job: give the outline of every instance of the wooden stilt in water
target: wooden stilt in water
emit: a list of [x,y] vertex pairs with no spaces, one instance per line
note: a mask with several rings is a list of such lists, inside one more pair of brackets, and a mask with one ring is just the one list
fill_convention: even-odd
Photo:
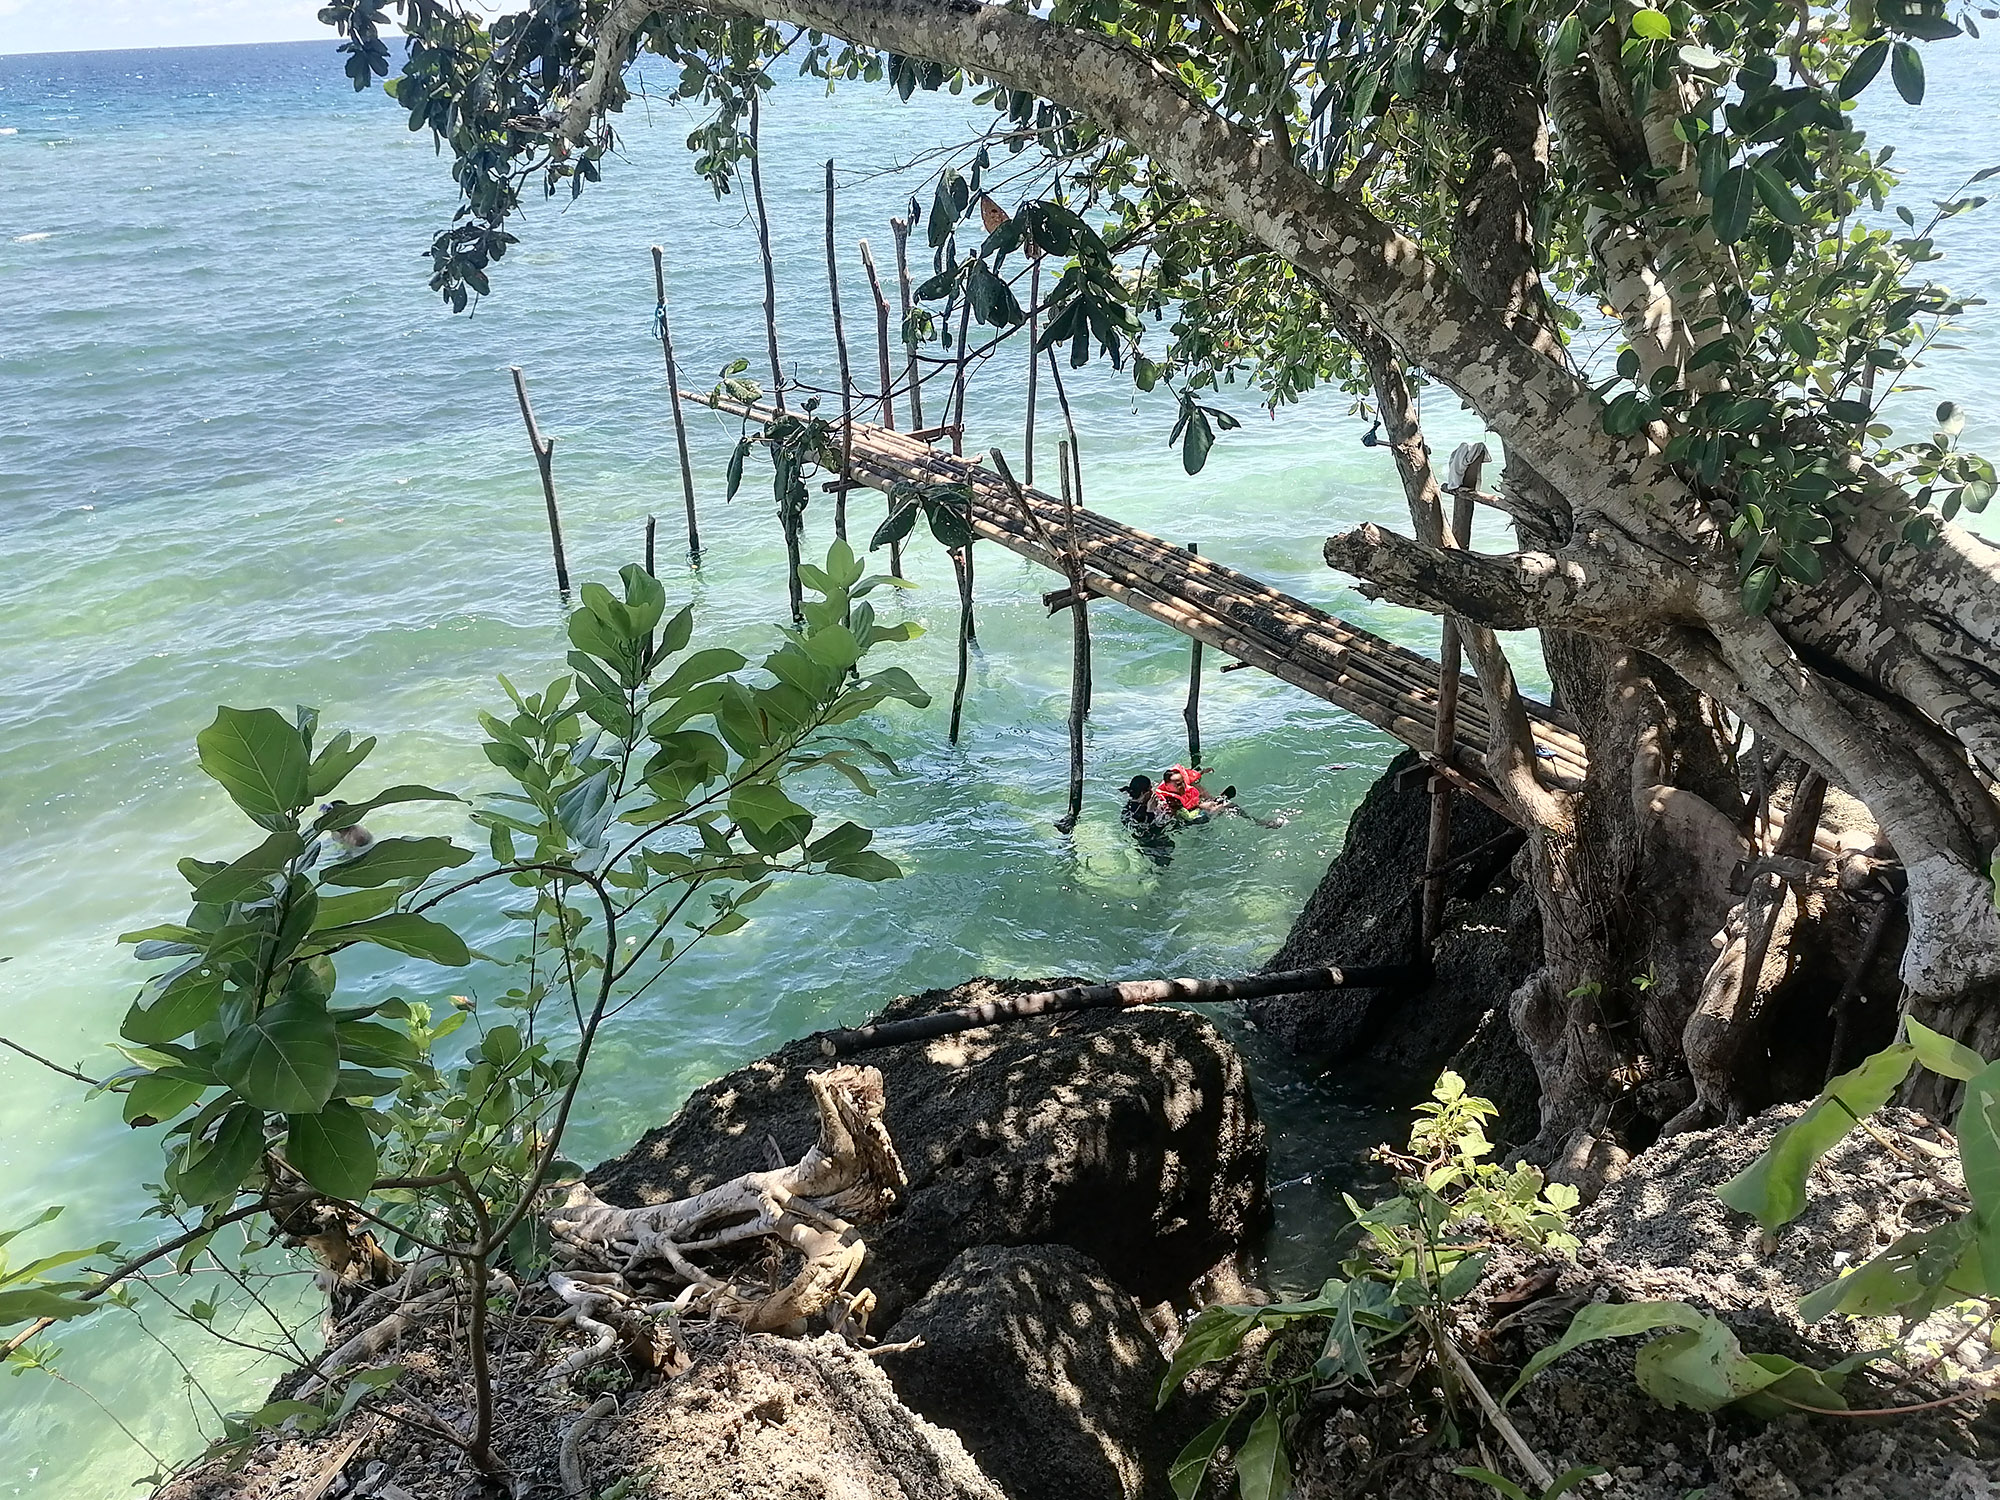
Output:
[[521,368],[515,365],[510,370],[519,405],[537,464],[544,495],[559,593],[567,600],[570,584],[560,518],[552,475],[552,456],[556,439],[541,433],[532,410]]
[[[864,239],[859,242],[859,250],[876,308],[878,367],[881,397],[878,419],[884,428],[894,432],[896,425],[890,345],[890,315],[887,301],[869,243]],[[890,569],[893,576],[903,577],[901,541],[891,541]]]
[[835,531],[838,538],[845,540],[847,536],[846,518],[847,498],[852,472],[853,416],[853,382],[841,308],[835,230],[835,161],[829,157],[824,167],[824,203],[825,245],[833,337],[836,345],[841,386],[842,441],[839,482],[835,492]]
[[906,351],[906,379],[908,383],[912,431],[920,431],[924,426],[921,389],[921,374],[916,342],[909,332],[909,322],[912,309],[912,282],[908,266],[907,245],[909,226],[904,219],[897,217],[890,220],[896,248],[902,338]]
[[[1071,592],[1072,664],[1069,723],[1070,774],[1068,807],[1064,818],[1056,824],[1059,832],[1071,833],[1080,819],[1084,787],[1084,732],[1092,695],[1092,667],[1088,612],[1088,594],[1075,527],[1075,502],[1072,488],[1069,447],[1065,441],[1058,448],[1060,486],[1065,514],[1065,556]],[[1029,417],[1032,429],[1032,398]]]
[[[1426,867],[1430,872],[1424,883],[1421,911],[1421,934],[1426,950],[1435,943],[1441,931],[1446,885],[1445,867],[1449,853],[1453,788],[1445,776],[1435,775],[1431,778]],[[1437,761],[1449,765],[1456,747],[1462,644],[1457,620],[1449,615],[1442,620],[1440,639],[1440,672],[1432,751]],[[1455,494],[1449,532],[1443,539],[1445,546],[1467,547],[1473,518],[1474,496],[1480,475],[1480,462],[1470,463]]]
[[656,576],[656,517],[650,514],[646,517],[644,556],[644,570],[650,576]]
[[779,413],[785,410],[782,370],[777,332],[775,275],[768,215],[763,190],[759,149],[760,109],[757,89],[750,89],[749,129],[751,185],[763,276],[764,305],[769,361],[771,369],[771,399]]
[[1039,359],[1036,347],[1039,318],[1038,308],[1041,259],[1040,252],[1031,248],[1030,289],[1026,335],[1028,346],[1026,406],[1023,458],[1023,483],[1031,487],[1034,481],[1034,457]]
[[[699,566],[700,546],[694,488],[682,406],[678,396],[679,382],[668,317],[662,246],[651,246],[656,285],[656,332],[662,343],[667,381],[684,496],[690,564]],[[647,572],[653,573],[653,517],[648,517]]]
[[963,706],[968,684],[970,652],[972,640],[972,599],[969,560],[970,551],[968,547],[952,551],[952,555],[960,593],[960,614],[957,653],[957,670],[949,723],[949,743],[956,744],[960,736]]
[[[963,455],[966,428],[965,410],[968,364],[968,341],[971,312],[970,301],[968,297],[962,306],[957,336],[956,360],[950,406],[953,413],[951,435],[953,455]],[[969,545],[953,553],[962,598],[962,633],[969,644],[977,644],[976,625],[973,613],[974,581],[973,548]],[[973,506],[968,492],[965,517],[968,532],[972,530]],[[955,742],[957,715],[955,709],[953,738]]]
[[[1183,713],[1187,733],[1188,765],[1194,769],[1201,766],[1201,746],[1199,724],[1199,709],[1203,655],[1203,643],[1198,639],[1192,639],[1187,697]],[[1185,548],[1189,554],[1196,554],[1198,549],[1195,543],[1188,543]]]

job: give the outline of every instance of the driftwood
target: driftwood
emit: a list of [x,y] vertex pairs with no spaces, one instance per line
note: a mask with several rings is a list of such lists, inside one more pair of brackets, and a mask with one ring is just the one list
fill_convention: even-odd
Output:
[[[611,1207],[582,1185],[547,1217],[558,1269],[548,1283],[567,1305],[566,1318],[595,1341],[565,1360],[560,1372],[567,1376],[613,1356],[622,1342],[649,1342],[658,1315],[705,1316],[740,1324],[748,1332],[793,1331],[818,1316],[835,1332],[863,1333],[875,1299],[867,1290],[850,1290],[866,1251],[854,1224],[878,1222],[899,1199],[907,1180],[883,1121],[884,1087],[877,1069],[848,1065],[807,1076],[820,1114],[820,1139],[796,1164],[748,1173],[689,1198],[635,1208]],[[781,1284],[754,1284],[743,1253],[759,1244],[804,1262]]]
[[1078,1009],[1123,1007],[1177,1001],[1218,1001],[1345,988],[1375,988],[1393,985],[1417,972],[1410,964],[1344,968],[1328,966],[1213,980],[1182,978],[1122,982],[1039,991],[948,1011],[821,1034],[821,1052],[831,1057],[904,1042],[929,1039],[1000,1022]]

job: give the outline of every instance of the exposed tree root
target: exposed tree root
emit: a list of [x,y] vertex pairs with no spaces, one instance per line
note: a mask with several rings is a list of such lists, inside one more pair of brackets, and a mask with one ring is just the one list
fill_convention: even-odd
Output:
[[[854,1339],[862,1335],[874,1304],[872,1292],[850,1289],[866,1255],[852,1221],[878,1222],[907,1186],[903,1170],[883,1121],[882,1075],[872,1067],[843,1066],[808,1076],[820,1117],[820,1138],[798,1163],[746,1174],[688,1199],[630,1209],[612,1207],[582,1186],[547,1217],[557,1259],[564,1265],[548,1281],[567,1306],[566,1317],[594,1340],[564,1361],[557,1373],[567,1377],[613,1356],[621,1344],[650,1341],[654,1318],[665,1313],[704,1315],[738,1324],[750,1333],[801,1329],[813,1317]],[[764,1272],[758,1285],[751,1257],[761,1249]]]

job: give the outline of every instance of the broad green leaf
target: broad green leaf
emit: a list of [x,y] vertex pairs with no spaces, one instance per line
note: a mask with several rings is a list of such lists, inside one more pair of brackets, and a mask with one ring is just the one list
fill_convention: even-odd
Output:
[[1234,1456],[1241,1500],[1285,1500],[1291,1491],[1292,1475],[1283,1440],[1284,1404],[1267,1398],[1266,1406],[1254,1422]]
[[1705,1315],[1696,1327],[1654,1340],[1640,1350],[1634,1361],[1634,1377],[1642,1389],[1669,1408],[1685,1407],[1709,1413],[1763,1389],[1776,1378],[1775,1373],[1747,1359],[1734,1333],[1717,1319]]
[[364,760],[377,743],[373,736],[355,742],[350,732],[343,730],[334,736],[311,761],[307,776],[307,792],[310,799],[328,795]]
[[463,865],[474,857],[471,851],[455,845],[447,838],[435,837],[379,839],[353,856],[330,863],[321,875],[324,884],[345,887],[373,888],[396,882],[426,878],[438,871]]
[[614,809],[610,797],[610,781],[614,767],[608,762],[566,787],[556,798],[556,810],[559,824],[581,846],[592,847],[596,845]]
[[316,933],[313,942],[323,949],[346,943],[365,942],[448,966],[458,967],[471,963],[470,950],[456,932],[440,923],[413,913],[391,913],[386,915]]
[[333,1100],[316,1112],[289,1115],[285,1157],[314,1187],[335,1197],[356,1200],[366,1195],[376,1176],[378,1156],[375,1140],[361,1111],[342,1100]]
[[1754,169],[1752,176],[1757,195],[1776,219],[1788,226],[1802,226],[1807,222],[1806,215],[1790,187],[1773,168],[1760,165]]
[[809,835],[814,820],[810,811],[793,802],[776,784],[752,781],[733,788],[728,800],[728,816],[742,828],[754,848],[765,854],[777,853],[803,842]]
[[1259,1307],[1218,1304],[1204,1309],[1189,1324],[1176,1348],[1158,1393],[1157,1406],[1163,1407],[1172,1394],[1195,1368],[1231,1356],[1258,1321]]
[[383,886],[335,895],[322,895],[314,919],[314,932],[321,933],[332,928],[357,923],[383,914],[393,909],[404,893],[394,886]]
[[322,1107],[331,1096],[338,1075],[339,1061],[335,1021],[323,1006],[304,999],[288,997],[250,1018],[228,1036],[216,1065],[217,1075],[255,1108],[282,1113],[310,1113]]
[[1169,1483],[1176,1500],[1193,1500],[1200,1491],[1217,1451],[1225,1440],[1237,1414],[1233,1412],[1203,1430],[1186,1445],[1174,1459],[1168,1474]]
[[192,891],[192,900],[198,903],[224,904],[242,900],[280,871],[305,848],[305,840],[296,830],[286,829],[270,834],[260,845],[202,880]]
[[1990,1066],[1980,1054],[1907,1016],[1904,1019],[1905,1032],[1920,1064],[1934,1073],[1961,1081],[1969,1081]]
[[696,685],[738,670],[747,665],[747,658],[738,652],[727,648],[706,648],[695,652],[679,663],[671,674],[649,693],[649,699],[654,702],[679,695]]
[[1867,45],[1848,67],[1838,82],[1837,93],[1840,100],[1850,100],[1858,96],[1877,75],[1888,58],[1891,44],[1888,39],[1884,38]]
[[150,1003],[135,1004],[127,1013],[119,1029],[122,1038],[144,1047],[175,1040],[202,1027],[217,1014],[224,991],[224,978],[219,969],[196,961],[171,974]]
[[190,1203],[213,1203],[232,1195],[256,1165],[263,1149],[262,1111],[247,1104],[236,1104],[226,1112],[212,1139],[193,1152],[189,1161],[174,1174],[173,1187]]
[[1986,1289],[2000,1289],[2000,1065],[1991,1065],[1967,1082],[1955,1127],[1966,1186],[1972,1198],[1972,1215],[1981,1268]]
[[0,1291],[0,1329],[17,1323],[46,1318],[60,1321],[82,1316],[95,1311],[98,1304],[77,1301],[45,1288],[24,1288]]
[[204,1084],[155,1072],[134,1081],[125,1094],[121,1113],[125,1123],[136,1128],[162,1123],[173,1118],[195,1103],[204,1090]]
[[1894,44],[1891,55],[1891,76],[1898,93],[1910,105],[1920,105],[1925,95],[1925,74],[1921,54],[1913,44],[1899,41]]
[[1846,1137],[1856,1123],[1886,1103],[1916,1063],[1916,1052],[1910,1044],[1897,1044],[1864,1060],[1858,1067],[1833,1079],[1803,1116],[1782,1128],[1765,1151],[1749,1167],[1717,1188],[1717,1196],[1727,1205],[1754,1216],[1768,1233],[1797,1218],[1806,1205],[1805,1178],[1812,1165]]
[[1797,1311],[1804,1321],[1816,1321],[1836,1312],[1849,1316],[1895,1316],[1923,1319],[1945,1302],[1984,1294],[1975,1223],[1969,1215],[1918,1233],[1905,1235],[1846,1276],[1824,1285],[1800,1300]]
[[1502,1398],[1503,1406],[1553,1362],[1572,1350],[1592,1342],[1652,1332],[1664,1327],[1694,1329],[1708,1316],[1688,1304],[1676,1302],[1649,1302],[1630,1304],[1594,1304],[1578,1310],[1561,1340],[1536,1352]]
[[1634,12],[1627,24],[1633,36],[1648,40],[1664,40],[1672,36],[1672,23],[1666,15],[1656,10],[1641,9]]
[[1748,167],[1736,166],[1725,171],[1715,189],[1712,222],[1713,231],[1719,241],[1731,245],[1741,240],[1749,224],[1755,193],[1752,177]]
[[1514,1481],[1493,1471],[1475,1466],[1455,1466],[1451,1472],[1455,1475],[1472,1479],[1491,1488],[1505,1500],[1535,1500]]
[[219,783],[243,811],[264,826],[275,829],[310,800],[306,746],[300,731],[274,709],[242,710],[220,706],[214,721],[196,737],[200,768]]
[[827,866],[828,873],[858,880],[876,882],[899,878],[903,873],[901,866],[870,849],[829,860]]
[[405,784],[392,787],[359,803],[336,801],[311,825],[318,831],[336,831],[354,826],[375,809],[385,806],[420,801],[464,801],[457,794],[415,784]]

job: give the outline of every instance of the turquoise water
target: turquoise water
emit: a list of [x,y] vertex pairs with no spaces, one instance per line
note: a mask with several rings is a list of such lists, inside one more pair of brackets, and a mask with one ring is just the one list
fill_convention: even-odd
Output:
[[[574,572],[601,577],[638,555],[645,515],[658,513],[668,590],[697,604],[702,638],[756,648],[782,610],[781,550],[761,471],[725,506],[720,477],[734,429],[703,415],[691,427],[707,560],[692,576],[673,544],[680,495],[652,312],[650,243],[667,246],[676,343],[690,384],[761,345],[753,237],[736,199],[717,205],[686,167],[683,117],[637,111],[609,189],[535,211],[476,316],[449,318],[425,289],[423,248],[452,207],[445,167],[379,94],[352,95],[323,45],[0,59],[0,275],[9,315],[0,343],[0,952],[0,1031],[43,1053],[96,1070],[135,981],[114,934],[175,913],[178,856],[231,851],[242,835],[226,799],[193,769],[190,741],[218,704],[315,703],[327,724],[382,736],[366,779],[490,787],[473,715],[499,698],[493,675],[554,676],[563,650],[537,482],[507,379],[523,365],[555,458]],[[1121,976],[1238,971],[1272,950],[1336,848],[1349,811],[1393,746],[1349,715],[1253,672],[1209,673],[1204,688],[1205,755],[1257,810],[1295,814],[1281,831],[1229,820],[1188,839],[1164,871],[1136,855],[1115,821],[1117,783],[1180,755],[1186,641],[1131,614],[1100,608],[1087,818],[1072,839],[1055,835],[1066,767],[1067,626],[1039,606],[1051,578],[990,550],[979,558],[979,654],[960,748],[944,744],[942,708],[889,714],[881,736],[909,773],[870,802],[835,783],[814,805],[871,824],[910,877],[884,887],[837,881],[773,892],[744,932],[697,955],[606,1043],[572,1150],[586,1160],[615,1150],[704,1081],[800,1032],[861,1017],[890,995],[983,973]],[[1089,503],[1421,647],[1435,627],[1361,600],[1317,560],[1325,533],[1401,509],[1392,474],[1337,397],[1264,419],[1251,407],[1196,481],[1165,446],[1166,408],[1093,371],[1074,378]],[[829,374],[819,199],[821,160],[838,159],[849,328],[870,329],[854,239],[891,256],[886,219],[919,178],[885,171],[981,123],[969,104],[786,84],[765,116],[785,349],[809,378]],[[157,1142],[22,1058],[0,1052],[0,1226],[67,1204],[47,1243],[140,1238]],[[0,1494],[115,1495],[149,1465],[79,1390],[32,1373],[0,1384]],[[185,1453],[196,1425],[173,1357],[109,1314],[63,1333],[62,1371],[159,1451]],[[932,629],[902,659],[948,696],[955,603],[942,555],[915,548],[908,613]],[[1330,1115],[1375,1122],[1339,1085],[1273,1073],[1266,1098],[1303,1172],[1296,1125]],[[1019,355],[974,382],[973,445],[1019,447]],[[271,1370],[206,1346],[187,1355],[224,1408],[253,1402]],[[1939,190],[1978,165],[1979,133],[1941,128],[1907,159]],[[1990,446],[2000,368],[1967,350],[1945,357]],[[1939,116],[1990,119],[1997,89],[1936,59]],[[411,966],[352,977],[415,996],[495,983]],[[455,831],[453,816],[432,810],[393,820],[395,831]],[[1434,443],[1476,435],[1470,418],[1432,410]],[[2000,285],[1991,243],[1957,280]],[[831,517],[817,502],[809,533],[824,547]]]

